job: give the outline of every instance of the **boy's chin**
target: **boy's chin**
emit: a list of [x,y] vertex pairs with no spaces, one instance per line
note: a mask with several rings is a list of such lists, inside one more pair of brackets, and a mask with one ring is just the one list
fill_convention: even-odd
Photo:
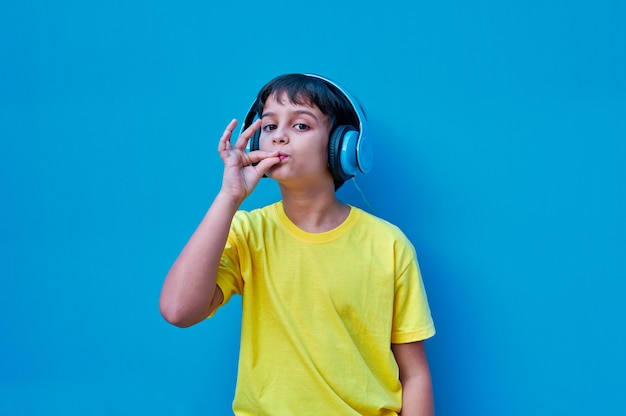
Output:
[[282,177],[284,176],[279,173],[281,172],[276,172],[276,169],[272,168],[270,168],[266,173],[265,175],[266,177],[275,181],[279,183],[279,184],[285,181],[286,178]]

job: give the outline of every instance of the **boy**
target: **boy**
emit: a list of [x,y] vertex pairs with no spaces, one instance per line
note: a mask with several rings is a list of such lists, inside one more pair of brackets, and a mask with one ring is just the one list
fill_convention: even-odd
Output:
[[[273,79],[260,91],[255,104],[260,119],[250,123],[232,146],[230,139],[237,122],[231,120],[219,142],[218,151],[225,165],[222,185],[209,210],[169,271],[163,286],[160,303],[161,311],[167,322],[183,327],[191,326],[210,316],[235,293],[242,294],[242,334],[237,386],[233,406],[236,415],[433,415],[432,387],[423,341],[435,333],[413,246],[396,227],[361,210],[342,203],[334,193],[348,176],[333,166],[334,151],[329,151],[329,142],[339,126],[359,123],[359,115],[350,99],[336,85],[317,75],[288,74]],[[264,175],[278,181],[283,199],[279,202],[247,213],[238,209]],[[252,141],[251,152],[245,152],[248,141]]]

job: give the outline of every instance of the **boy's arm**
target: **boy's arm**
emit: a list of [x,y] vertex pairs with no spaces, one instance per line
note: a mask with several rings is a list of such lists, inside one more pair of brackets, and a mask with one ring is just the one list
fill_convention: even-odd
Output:
[[399,367],[400,375],[400,379],[402,386],[402,405],[401,416],[434,416],[434,406],[432,386],[430,373],[423,340],[418,342],[402,344],[392,344],[392,350]]
[[223,295],[216,285],[217,272],[221,255],[226,241],[233,216],[239,205],[220,193],[216,198],[198,227],[181,252],[169,271],[162,288],[160,303],[160,309],[164,318],[172,324],[181,327],[188,327],[206,318],[223,301]]
[[[239,138],[234,146],[229,141],[237,123],[234,119],[227,127],[219,142],[218,151],[225,165],[222,187],[202,221],[170,269],[163,285],[160,300],[160,309],[163,316],[168,322],[181,327],[188,327],[203,320],[223,302],[223,295],[216,284],[218,268],[228,235],[233,217],[242,202],[254,189],[265,172],[273,165],[279,162],[278,154],[260,151],[246,153],[245,148],[249,139],[260,126],[260,121],[253,123]],[[258,162],[256,166],[251,165]]]

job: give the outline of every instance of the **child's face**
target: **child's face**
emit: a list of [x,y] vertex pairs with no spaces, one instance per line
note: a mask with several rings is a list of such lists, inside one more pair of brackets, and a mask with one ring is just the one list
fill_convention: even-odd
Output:
[[261,117],[262,121],[260,140],[260,149],[266,151],[279,151],[281,162],[271,168],[266,174],[285,186],[310,186],[320,181],[333,181],[328,168],[328,144],[330,128],[328,117],[321,112],[317,106],[304,105],[291,103],[286,96],[282,96],[280,100],[276,99],[275,95],[271,95],[266,101]]

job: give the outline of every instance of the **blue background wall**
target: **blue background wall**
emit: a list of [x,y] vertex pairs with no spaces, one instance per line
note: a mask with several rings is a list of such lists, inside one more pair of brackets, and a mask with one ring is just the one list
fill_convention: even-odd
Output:
[[[321,1],[298,5],[292,1],[184,2],[127,1],[65,2],[3,2],[0,6],[0,241],[0,414],[41,415],[228,414],[235,381],[239,310],[236,301],[211,321],[183,331],[167,325],[158,314],[158,295],[166,272],[219,189],[222,165],[215,150],[218,137],[231,117],[242,118],[258,88],[275,75],[291,71],[322,73],[343,85],[364,102],[376,135],[376,163],[372,173],[357,179],[376,214],[399,225],[416,244],[439,334],[427,343],[439,415],[620,415],[626,412],[623,398],[626,253],[626,174],[626,8],[622,1],[500,1],[384,2],[384,6],[354,1]],[[245,207],[259,206],[279,198],[275,185],[264,180]],[[349,203],[365,206],[352,184],[346,184],[340,196]]]

